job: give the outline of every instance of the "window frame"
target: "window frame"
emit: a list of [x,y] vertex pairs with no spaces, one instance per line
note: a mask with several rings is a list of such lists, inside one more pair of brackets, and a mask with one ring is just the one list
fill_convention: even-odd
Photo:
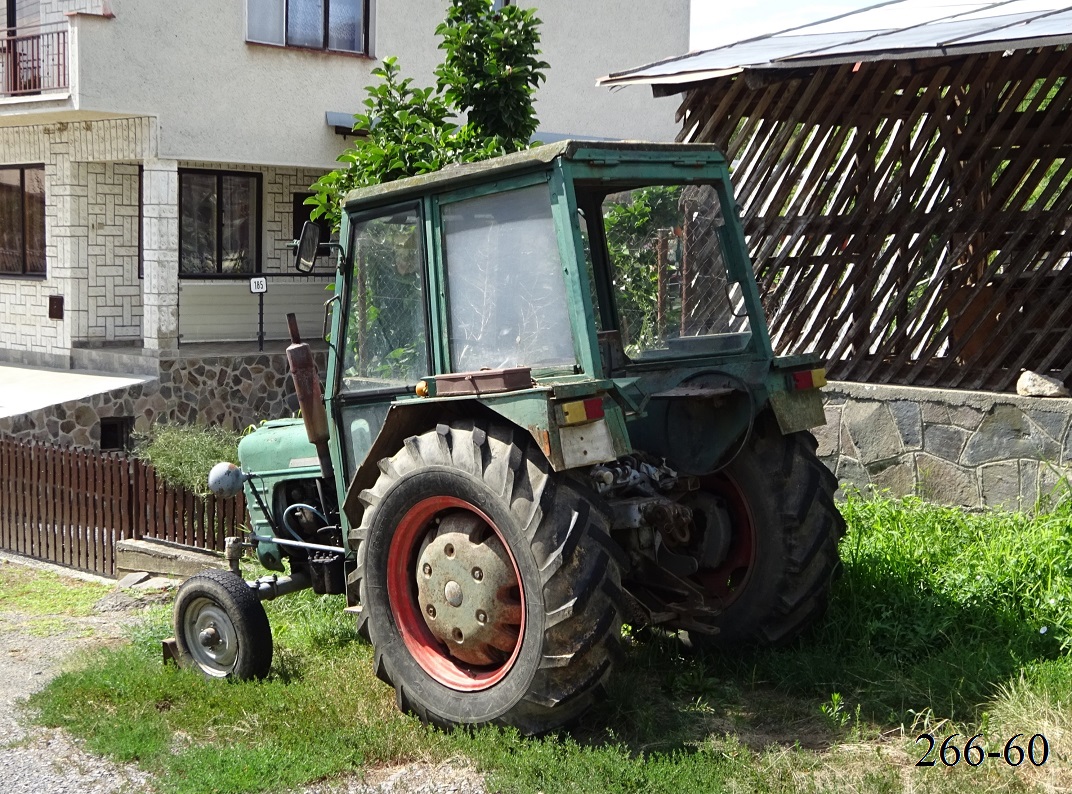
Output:
[[[222,169],[190,168],[178,168],[178,275],[180,279],[192,279],[241,280],[262,273],[263,241],[262,237],[264,200],[263,191],[263,174],[258,171],[238,171]],[[216,245],[215,258],[217,273],[183,273],[182,263],[183,237],[183,196],[182,181],[184,175],[212,175],[216,177]],[[253,270],[240,273],[224,273],[219,270],[222,266],[222,250],[223,242],[222,227],[223,215],[219,198],[222,193],[222,179],[227,176],[253,177],[256,184],[257,204],[254,216],[254,231],[253,238],[256,242],[256,250]]]
[[[19,175],[20,205],[19,212],[21,225],[20,232],[21,249],[20,254],[21,271],[16,272],[4,271],[0,270],[0,278],[13,279],[46,279],[48,275],[47,243],[48,239],[47,206],[47,182],[44,163],[31,163],[29,164],[8,164],[0,165],[0,171],[18,171]],[[28,241],[27,230],[26,201],[26,170],[39,170],[42,174],[42,203],[43,237],[45,245],[44,269],[39,271],[28,271],[27,245]]]
[[329,46],[330,32],[330,11],[332,0],[323,0],[323,34],[320,47],[289,42],[288,29],[288,20],[290,13],[290,3],[295,2],[302,2],[306,0],[274,0],[282,5],[282,41],[267,41],[251,37],[249,30],[250,6],[251,0],[246,0],[246,28],[245,39],[247,43],[331,53],[364,57],[372,57],[370,46],[371,0],[361,0],[361,23],[362,27],[358,50],[342,49]]

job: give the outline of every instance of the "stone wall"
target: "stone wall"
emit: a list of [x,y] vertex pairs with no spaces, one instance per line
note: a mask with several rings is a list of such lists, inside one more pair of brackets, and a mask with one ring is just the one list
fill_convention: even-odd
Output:
[[[843,487],[876,488],[897,496],[912,494],[943,504],[1029,509],[1047,497],[1062,478],[1072,474],[1072,399],[1029,398],[1012,395],[834,382],[824,390],[827,425],[815,429],[821,458],[837,475]],[[291,417],[298,408],[284,353],[161,358],[159,378],[14,417],[0,418],[0,435],[99,448],[101,418],[133,417],[135,431],[146,432],[154,422],[211,424],[240,430],[263,419]],[[326,373],[326,350],[313,353],[321,373]]]
[[932,502],[955,505],[1031,508],[1051,493],[1061,478],[1072,472],[1072,399],[1021,397],[1015,395],[836,382],[824,388],[827,426],[815,429],[821,458],[836,473],[842,485],[886,490],[897,496],[915,493]]
[[[256,355],[188,357],[160,360],[160,378],[56,405],[15,417],[0,418],[0,433],[28,440],[48,441],[94,448],[100,447],[100,418],[133,417],[135,431],[144,433],[156,422],[217,425],[240,430],[261,420],[294,416],[298,406],[284,353],[265,353]],[[313,354],[321,373],[326,373],[326,353],[318,350]]]

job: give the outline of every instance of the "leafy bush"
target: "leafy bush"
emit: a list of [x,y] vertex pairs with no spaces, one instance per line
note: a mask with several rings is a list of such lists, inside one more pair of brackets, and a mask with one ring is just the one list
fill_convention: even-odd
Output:
[[138,439],[134,454],[152,464],[158,475],[171,485],[181,486],[198,493],[207,492],[207,475],[212,466],[221,460],[238,464],[237,447],[241,435],[218,427],[168,425],[157,425],[149,434]]

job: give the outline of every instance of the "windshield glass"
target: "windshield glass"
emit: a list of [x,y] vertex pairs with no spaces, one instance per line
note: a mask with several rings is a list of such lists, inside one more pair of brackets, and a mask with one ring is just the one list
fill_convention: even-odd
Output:
[[453,371],[462,372],[523,366],[538,369],[573,369],[575,358],[562,263],[553,221],[549,188],[545,182],[532,186],[445,204],[441,209],[450,319],[450,346]]
[[354,264],[352,272],[343,357],[342,387],[345,392],[410,387],[428,373],[428,366],[423,289],[423,264],[419,214],[415,206],[394,209],[355,224],[352,245]]
[[615,305],[619,332],[626,355],[632,360],[670,356],[715,355],[742,351],[752,337],[740,286],[727,269],[726,224],[718,192],[713,184],[649,186],[588,195],[589,215],[598,206],[607,244],[610,298]]

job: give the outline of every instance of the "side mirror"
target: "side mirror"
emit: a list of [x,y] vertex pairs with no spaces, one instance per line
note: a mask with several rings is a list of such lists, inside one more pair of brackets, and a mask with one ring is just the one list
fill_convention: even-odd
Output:
[[321,228],[311,221],[306,221],[303,226],[297,246],[295,268],[302,273],[308,273],[312,271],[315,264],[320,243]]

